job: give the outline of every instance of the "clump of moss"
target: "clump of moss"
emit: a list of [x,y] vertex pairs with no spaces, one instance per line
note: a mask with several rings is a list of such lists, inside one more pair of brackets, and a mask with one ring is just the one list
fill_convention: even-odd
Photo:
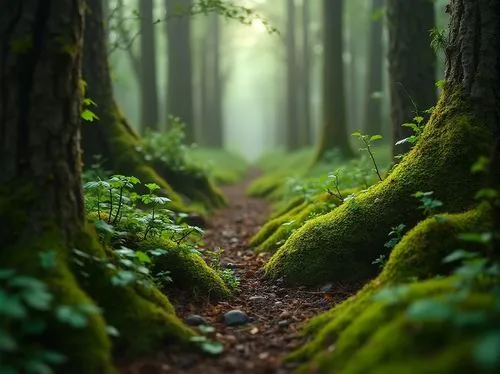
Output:
[[167,253],[156,259],[152,270],[153,272],[168,271],[173,283],[165,285],[165,292],[168,292],[171,287],[187,292],[196,298],[203,297],[207,297],[211,299],[224,299],[230,296],[230,290],[215,270],[209,267],[199,254],[180,248],[174,243],[164,239],[153,239],[143,241],[138,243],[138,250],[146,251],[158,248],[165,249]]
[[309,221],[293,234],[269,261],[265,268],[267,276],[271,278],[283,278],[286,283],[310,285],[339,280],[346,281],[358,281],[374,276],[378,270],[372,263],[383,250],[390,229],[402,223],[411,228],[423,218],[413,194],[418,191],[434,191],[434,196],[443,202],[446,210],[452,213],[462,211],[472,206],[474,193],[478,190],[479,180],[468,171],[480,155],[488,154],[491,142],[487,129],[467,112],[468,105],[460,100],[460,95],[452,95],[450,99],[441,99],[422,135],[420,142],[384,180],[327,214]]
[[[457,235],[464,232],[483,232],[491,229],[491,210],[487,204],[482,204],[476,208],[464,213],[439,215],[439,219],[431,217],[421,222],[406,234],[393,250],[381,274],[369,283],[355,295],[325,313],[314,318],[303,332],[315,338],[289,356],[289,360],[306,362],[301,371],[306,372],[312,368],[326,373],[339,371],[352,373],[373,372],[396,372],[408,361],[414,361],[416,368],[422,369],[418,361],[426,358],[426,365],[436,365],[436,372],[456,372],[451,370],[460,366],[460,357],[453,352],[466,352],[470,360],[470,344],[475,342],[477,337],[468,331],[460,331],[445,323],[414,323],[407,318],[405,313],[409,305],[419,300],[433,298],[438,300],[446,295],[457,293],[460,287],[453,276],[440,279],[430,279],[437,275],[447,276],[453,269],[441,260],[462,245]],[[490,304],[484,302],[491,294],[485,288],[478,289],[464,301],[463,307],[485,310],[487,314],[493,311]],[[387,286],[392,288],[387,289],[385,298],[374,299],[374,295]],[[438,352],[435,358],[428,363],[428,352]],[[460,341],[468,341],[466,348],[461,346]],[[396,285],[410,281],[415,282],[404,286]],[[469,372],[478,372],[477,367]],[[334,345],[336,350],[329,350]]]

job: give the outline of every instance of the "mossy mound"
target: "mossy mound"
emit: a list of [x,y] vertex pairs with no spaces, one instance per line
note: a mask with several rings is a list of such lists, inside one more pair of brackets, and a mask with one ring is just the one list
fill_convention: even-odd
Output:
[[213,182],[208,178],[207,174],[195,168],[191,169],[186,168],[182,170],[171,167],[167,164],[157,161],[153,161],[153,166],[160,176],[169,181],[170,184],[177,193],[184,197],[188,205],[199,206],[204,210],[209,212],[227,205],[227,201],[219,188],[215,186]]
[[[437,314],[421,317],[415,312],[416,304],[420,307],[426,303],[434,303],[438,305],[460,289],[455,277],[449,277],[444,279],[423,281],[400,287],[398,295],[386,300],[379,296],[378,300],[374,300],[371,293],[364,295],[364,307],[340,329],[335,319],[325,326],[312,344],[316,344],[315,352],[306,364],[299,369],[299,373],[396,373],[493,373],[500,368],[499,363],[492,367],[483,367],[474,354],[479,342],[484,338],[488,328],[494,329],[500,327],[495,309],[495,298],[488,288],[482,288],[474,291],[461,301],[453,304],[452,314],[446,316]],[[481,316],[483,329],[457,325],[452,316],[473,318],[478,312]],[[352,313],[353,309],[345,308],[342,313]],[[329,331],[330,340],[325,339],[325,331]],[[317,343],[320,336],[323,340],[321,344]],[[336,331],[335,338],[330,337]]]
[[269,278],[283,278],[287,284],[314,285],[336,280],[355,281],[366,279],[376,274],[377,269],[372,263],[383,251],[390,229],[402,223],[411,228],[423,218],[416,198],[411,195],[418,191],[434,191],[435,198],[441,200],[450,213],[463,211],[472,206],[474,194],[477,190],[480,182],[469,170],[480,155],[490,154],[491,138],[486,128],[469,115],[467,104],[457,95],[443,96],[426,127],[418,144],[392,171],[384,180],[327,214],[309,221],[292,235],[270,260],[264,269]]
[[[475,333],[451,326],[446,321],[438,323],[416,323],[405,316],[409,305],[421,299],[441,300],[443,296],[457,294],[462,287],[455,277],[430,279],[436,275],[447,275],[454,269],[448,264],[443,263],[443,258],[461,246],[462,242],[456,236],[464,232],[481,232],[491,229],[491,209],[486,205],[481,205],[477,208],[465,213],[427,218],[407,233],[393,250],[381,274],[352,297],[323,314],[313,318],[304,331],[305,335],[313,336],[312,340],[289,356],[289,360],[307,362],[300,371],[306,373],[313,369],[321,373],[345,372],[350,373],[375,372],[379,373],[396,372],[407,362],[413,362],[406,367],[416,372],[453,372],[461,360],[460,353],[467,353],[470,360],[471,345],[476,339]],[[479,289],[468,297],[460,307],[478,309],[488,314],[494,312],[490,303],[492,294],[487,287]],[[383,288],[386,296],[375,300],[374,296]],[[416,279],[420,281],[405,285],[396,285]],[[469,372],[482,372],[472,370],[472,366],[468,366]],[[430,359],[428,355],[433,352],[437,354]],[[426,366],[419,364],[425,358]],[[468,342],[464,347],[460,342]],[[328,349],[335,346],[335,350]]]
[[187,292],[196,298],[204,297],[212,299],[224,299],[230,296],[230,291],[222,279],[215,270],[209,267],[200,255],[188,251],[180,248],[174,243],[166,240],[153,239],[155,240],[146,240],[138,243],[138,249],[145,251],[158,248],[165,249],[167,253],[156,259],[153,268],[153,272],[168,271],[173,283],[164,284],[165,293],[168,293],[171,287]]
[[320,216],[329,212],[342,203],[336,198],[331,197],[327,194],[323,193],[316,196],[309,202],[305,201],[301,204],[294,207],[280,216],[268,221],[256,235],[251,239],[249,244],[253,247],[256,252],[274,252],[299,228],[312,218]]

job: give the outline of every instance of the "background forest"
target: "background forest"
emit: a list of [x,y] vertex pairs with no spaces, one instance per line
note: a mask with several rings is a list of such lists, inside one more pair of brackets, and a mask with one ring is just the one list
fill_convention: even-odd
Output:
[[0,3],[0,297],[0,374],[101,373],[437,373],[497,373],[500,367],[500,2],[488,0],[163,0],[5,0]]

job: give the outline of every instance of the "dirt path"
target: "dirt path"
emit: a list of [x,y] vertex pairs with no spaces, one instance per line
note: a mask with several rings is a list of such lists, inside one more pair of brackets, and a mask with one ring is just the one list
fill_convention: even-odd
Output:
[[[205,243],[206,248],[221,248],[225,250],[221,258],[221,264],[232,268],[241,280],[239,288],[232,299],[222,302],[213,302],[207,301],[202,305],[186,305],[180,301],[174,302],[177,313],[181,319],[194,314],[201,316],[216,330],[212,336],[223,343],[225,348],[224,353],[216,357],[209,357],[194,353],[163,351],[158,352],[150,358],[137,362],[122,373],[132,374],[175,373],[191,374],[198,373],[208,374],[229,373],[237,374],[258,373],[291,373],[294,367],[282,362],[282,357],[300,344],[302,339],[298,336],[302,322],[319,313],[330,308],[335,302],[345,298],[347,293],[337,289],[335,294],[318,290],[290,289],[282,287],[279,282],[273,283],[265,282],[262,278],[261,268],[268,258],[267,254],[255,255],[248,247],[247,242],[258,230],[264,222],[269,212],[269,205],[261,199],[250,198],[245,195],[245,189],[256,173],[251,173],[243,182],[223,189],[230,202],[227,208],[219,211],[212,217],[206,230]],[[232,310],[241,310],[249,316],[251,322],[237,327],[227,327],[223,320],[224,313]]]

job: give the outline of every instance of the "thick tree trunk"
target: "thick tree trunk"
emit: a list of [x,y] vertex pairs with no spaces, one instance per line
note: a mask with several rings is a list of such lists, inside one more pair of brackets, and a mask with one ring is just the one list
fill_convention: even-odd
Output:
[[177,117],[185,124],[185,139],[189,144],[195,141],[193,101],[192,72],[191,33],[190,17],[187,11],[192,4],[192,0],[165,0],[168,20],[166,23],[166,28],[168,43],[168,66],[167,113],[172,116]]
[[385,0],[372,0],[371,19],[369,34],[368,61],[368,78],[366,92],[364,118],[364,128],[366,133],[373,135],[378,134],[382,134],[382,110],[380,94],[383,89],[382,83],[383,63],[384,60],[382,52],[383,48],[383,18],[376,16],[378,12],[384,5]]
[[287,113],[286,122],[286,148],[291,151],[298,149],[301,144],[300,137],[300,128],[298,114],[298,102],[297,71],[297,56],[296,52],[295,21],[296,14],[295,9],[295,0],[285,0],[287,1],[286,52],[287,57],[286,60],[287,77],[286,92],[287,104],[286,109]]
[[156,48],[153,12],[153,0],[141,0],[139,9],[141,18],[141,93],[141,120],[140,129],[144,129],[158,130],[159,123],[158,114],[158,99],[156,63]]
[[[391,103],[391,126],[393,130],[393,144],[402,139],[412,135],[412,129],[400,126],[404,123],[414,122],[413,117],[418,116],[429,117],[423,112],[436,104],[436,89],[435,85],[436,67],[436,58],[434,50],[431,48],[429,32],[435,25],[434,3],[427,0],[415,0],[411,1],[399,0],[387,0],[387,18],[389,34],[389,79]],[[412,147],[409,143],[393,148],[393,156],[406,152]]]
[[342,57],[343,51],[342,25],[343,11],[343,0],[323,0],[324,30],[323,36],[324,42],[323,55],[324,53],[323,80],[323,102],[322,107],[323,117],[317,153],[317,161],[323,159],[327,153],[335,149],[341,152],[343,157],[350,157],[353,155],[349,143],[349,139],[346,120],[345,105],[344,70]]

